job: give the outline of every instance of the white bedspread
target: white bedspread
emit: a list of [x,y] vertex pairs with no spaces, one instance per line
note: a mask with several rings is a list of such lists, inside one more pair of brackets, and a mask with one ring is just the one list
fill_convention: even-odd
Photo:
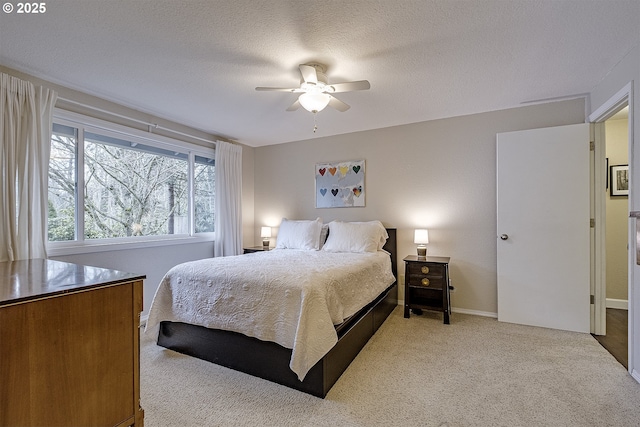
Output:
[[174,321],[237,332],[266,341],[271,341],[293,350],[290,367],[302,381],[310,369],[337,343],[337,334],[334,327],[366,305],[394,282],[389,254],[381,251],[376,253],[336,253],[283,249],[229,257],[212,258],[185,263],[172,268],[161,281],[152,304],[145,332],[157,335],[160,321]]

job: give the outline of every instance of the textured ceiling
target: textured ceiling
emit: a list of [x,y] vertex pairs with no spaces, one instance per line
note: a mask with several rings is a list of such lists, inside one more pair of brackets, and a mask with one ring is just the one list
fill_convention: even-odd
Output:
[[[0,64],[44,79],[253,146],[260,146],[514,107],[527,102],[586,94],[640,41],[640,0],[585,0],[356,0],[350,1],[258,0],[124,0],[118,1],[54,0],[46,2],[47,12],[38,16],[0,13]],[[317,114],[318,133],[313,133],[313,115],[303,110],[286,112],[296,95],[282,92],[255,92],[255,86],[293,87],[299,84],[298,64],[316,62],[327,64],[329,83],[367,79],[371,84],[371,90],[336,95],[353,108],[343,113],[328,108]]]

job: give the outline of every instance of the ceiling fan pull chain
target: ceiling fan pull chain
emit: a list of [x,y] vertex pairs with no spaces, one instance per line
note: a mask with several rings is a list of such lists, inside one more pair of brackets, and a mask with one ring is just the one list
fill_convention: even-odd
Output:
[[313,115],[314,120],[314,124],[313,133],[316,133],[317,129],[317,125],[316,120],[317,112],[314,112]]

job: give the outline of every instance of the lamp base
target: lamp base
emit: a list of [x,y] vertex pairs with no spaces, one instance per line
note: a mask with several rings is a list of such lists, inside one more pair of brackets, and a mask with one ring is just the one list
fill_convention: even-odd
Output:
[[425,247],[417,247],[417,254],[418,258],[426,258],[427,248]]
[[270,242],[268,239],[267,240],[263,240],[263,249],[265,249],[265,250],[269,248]]

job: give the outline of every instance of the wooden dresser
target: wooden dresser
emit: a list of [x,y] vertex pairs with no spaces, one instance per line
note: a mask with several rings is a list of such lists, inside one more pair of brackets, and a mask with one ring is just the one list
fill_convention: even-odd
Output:
[[0,426],[143,426],[143,411],[140,406],[139,315],[142,310],[143,280],[145,276],[51,260],[37,259],[11,262],[0,262]]

